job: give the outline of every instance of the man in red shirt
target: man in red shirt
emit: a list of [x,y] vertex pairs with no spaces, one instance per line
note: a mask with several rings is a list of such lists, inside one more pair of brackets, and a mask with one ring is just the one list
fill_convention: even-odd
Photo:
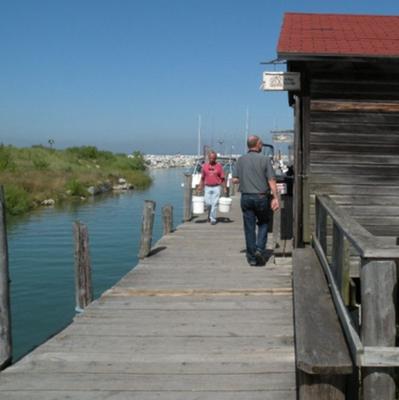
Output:
[[227,191],[224,174],[223,168],[221,164],[216,162],[217,156],[216,152],[212,151],[208,153],[208,163],[203,164],[202,168],[202,172],[201,181],[198,190],[201,191],[204,187],[204,196],[205,204],[210,208],[208,212],[209,218],[212,225],[216,225],[216,216],[217,206],[219,199],[222,185],[225,193]]

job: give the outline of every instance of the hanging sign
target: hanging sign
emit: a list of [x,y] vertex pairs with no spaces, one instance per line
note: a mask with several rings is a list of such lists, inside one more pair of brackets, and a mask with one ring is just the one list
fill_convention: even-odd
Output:
[[284,130],[271,130],[270,132],[272,135],[272,139],[274,143],[293,143],[294,130],[288,129]]
[[290,144],[293,143],[293,136],[292,134],[282,133],[280,134],[273,134],[272,137],[272,141],[275,143],[286,143]]
[[295,91],[300,90],[300,73],[296,72],[275,72],[263,71],[263,78],[262,89],[269,91]]

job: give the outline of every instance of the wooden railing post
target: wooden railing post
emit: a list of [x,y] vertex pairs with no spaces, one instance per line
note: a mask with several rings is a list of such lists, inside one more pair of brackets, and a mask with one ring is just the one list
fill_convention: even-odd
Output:
[[337,224],[333,221],[332,248],[332,262],[331,269],[336,281],[338,287],[341,288],[341,276],[340,269],[342,268],[343,260],[343,249],[344,237],[342,232]]
[[277,211],[273,212],[273,228],[272,226],[273,237],[274,247],[276,248],[280,248],[281,246],[281,210],[283,207],[283,201],[284,200],[280,199],[280,207]]
[[[362,327],[361,330],[362,342],[364,346],[383,346],[394,347],[396,343],[396,295],[397,275],[395,262],[391,261],[374,261],[362,260],[361,281]],[[396,388],[393,369],[389,368],[381,368],[370,367],[362,369],[363,396],[363,400],[394,400]]]
[[327,254],[327,213],[325,209],[321,204],[317,196],[316,197],[316,236],[325,254]]
[[9,278],[8,251],[7,236],[5,210],[5,199],[3,187],[0,184],[0,312],[0,370],[11,364],[12,354],[11,323],[10,301]]
[[339,227],[334,221],[333,223],[333,237],[332,260],[332,271],[335,277],[337,285],[339,289],[345,304],[348,305],[350,301],[350,268],[349,245],[345,239],[343,231]]
[[184,213],[183,220],[184,222],[189,221],[192,219],[192,187],[191,189],[192,183],[192,175],[188,173],[185,173],[184,188]]
[[173,231],[173,206],[168,204],[169,205],[165,205],[162,209],[163,229],[163,235],[167,235]]
[[76,311],[82,312],[87,305],[90,304],[93,298],[90,257],[89,250],[89,239],[87,226],[78,221],[74,223],[75,256],[75,289]]
[[153,227],[154,223],[155,211],[156,204],[155,201],[149,200],[145,200],[144,204],[142,220],[141,234],[141,238],[139,252],[138,256],[141,259],[145,258],[149,254],[151,250],[152,236]]

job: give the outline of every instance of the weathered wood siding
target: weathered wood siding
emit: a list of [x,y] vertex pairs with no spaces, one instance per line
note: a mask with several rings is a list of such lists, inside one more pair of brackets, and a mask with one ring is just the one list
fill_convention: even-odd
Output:
[[341,205],[367,229],[374,234],[382,236],[399,236],[399,63],[387,63],[382,60],[373,63],[361,62],[323,62],[307,63],[310,98],[310,113],[309,132],[304,134],[309,136],[309,156],[305,168],[308,172],[310,195],[310,223],[312,232],[314,217],[314,196],[316,192],[328,194]]

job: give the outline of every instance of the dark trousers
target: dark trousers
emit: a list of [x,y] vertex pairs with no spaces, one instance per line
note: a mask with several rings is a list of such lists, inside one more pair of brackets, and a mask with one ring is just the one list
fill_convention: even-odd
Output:
[[[246,253],[248,261],[256,261],[255,254],[258,250],[263,255],[265,251],[268,233],[269,211],[270,205],[269,196],[265,194],[247,194],[243,193],[241,196],[241,207],[243,214],[244,227],[246,246]],[[258,225],[258,229],[256,233],[256,225]]]

